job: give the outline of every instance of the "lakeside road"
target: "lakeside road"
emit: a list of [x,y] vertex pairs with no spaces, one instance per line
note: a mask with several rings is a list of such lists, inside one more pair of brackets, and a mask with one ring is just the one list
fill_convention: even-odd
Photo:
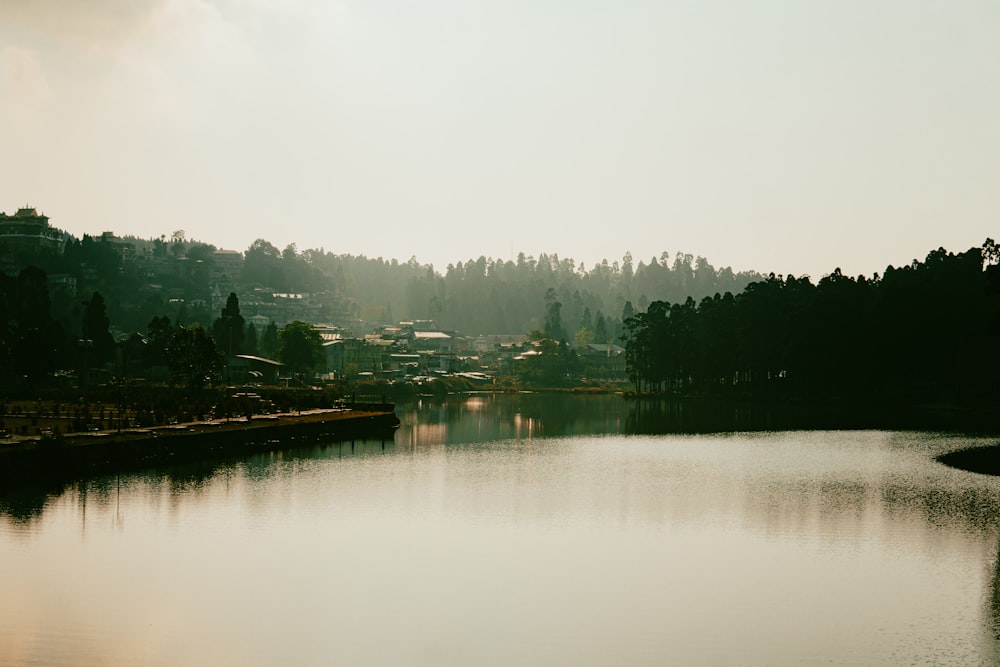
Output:
[[131,428],[67,434],[58,438],[41,436],[19,436],[0,441],[0,476],[32,471],[84,469],[139,462],[151,463],[226,455],[250,454],[294,445],[296,440],[368,438],[388,437],[400,423],[390,404],[371,404],[350,409],[327,408],[255,416],[248,418],[200,420],[147,428]]

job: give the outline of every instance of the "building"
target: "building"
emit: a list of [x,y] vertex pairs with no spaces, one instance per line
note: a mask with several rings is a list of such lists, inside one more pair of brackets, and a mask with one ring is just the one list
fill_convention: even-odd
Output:
[[502,347],[520,344],[526,340],[526,336],[522,334],[514,335],[481,335],[471,340],[471,349],[479,353],[499,351]]
[[20,208],[13,216],[0,211],[0,245],[6,250],[14,252],[36,252],[42,249],[62,254],[68,236],[63,232],[49,225],[49,217],[39,213],[33,208]]
[[611,344],[590,344],[576,348],[581,365],[581,371],[584,376],[594,378],[623,378],[626,374],[626,362],[625,349],[617,345]]
[[277,385],[284,364],[273,360],[251,355],[236,355],[229,359],[229,383],[234,384],[252,384]]
[[421,373],[421,367],[420,365],[421,359],[419,354],[401,353],[389,354],[390,360],[390,369],[395,377],[401,377],[417,375]]
[[441,353],[454,351],[454,337],[442,331],[414,331],[411,345],[414,350],[421,351],[431,351]]
[[271,323],[271,319],[265,315],[256,315],[244,316],[245,325],[253,325],[259,335]]
[[213,253],[215,278],[222,274],[234,281],[238,281],[241,278],[243,266],[243,256],[241,252],[230,250],[217,250]]
[[115,236],[113,232],[107,231],[102,233],[98,240],[112,247],[124,262],[130,262],[136,259],[137,254],[135,244]]
[[390,349],[392,341],[382,340],[371,341],[355,338],[341,338],[323,343],[326,372],[336,377],[343,377],[352,373],[367,372],[381,375],[389,371],[392,367]]
[[61,273],[48,274],[48,287],[50,294],[54,296],[60,294],[70,297],[76,297],[78,292],[78,283],[76,275]]

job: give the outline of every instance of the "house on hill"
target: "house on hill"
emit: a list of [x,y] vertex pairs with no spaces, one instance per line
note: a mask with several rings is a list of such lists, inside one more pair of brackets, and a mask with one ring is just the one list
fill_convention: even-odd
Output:
[[625,349],[617,345],[611,344],[594,344],[585,345],[576,349],[581,365],[581,371],[584,376],[594,378],[617,378],[624,377],[626,373],[626,364]]
[[229,383],[234,384],[252,384],[277,385],[281,371],[285,366],[282,362],[251,355],[235,355],[229,362]]
[[46,250],[62,254],[67,237],[65,233],[49,225],[49,217],[43,214],[39,214],[35,208],[25,207],[19,209],[12,216],[0,211],[0,246],[5,250],[13,252],[33,252],[41,250]]
[[368,372],[380,375],[391,368],[390,357],[390,349],[393,341],[377,339],[362,339],[351,337],[343,337],[324,342],[323,347],[326,372],[336,377],[342,377],[360,372]]
[[449,353],[454,351],[454,337],[447,333],[440,331],[415,331],[413,335],[412,344],[413,349],[419,351],[431,351],[439,353]]

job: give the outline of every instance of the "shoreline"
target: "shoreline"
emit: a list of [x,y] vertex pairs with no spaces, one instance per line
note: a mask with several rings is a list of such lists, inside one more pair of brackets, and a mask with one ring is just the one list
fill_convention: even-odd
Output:
[[993,476],[1000,476],[1000,444],[991,445],[961,449],[936,456],[937,461],[952,468],[974,473]]
[[96,469],[142,464],[155,464],[259,453],[295,446],[299,440],[313,442],[320,437],[335,440],[392,437],[399,423],[391,404],[372,404],[349,409],[326,408],[256,416],[252,418],[202,420],[148,428],[132,428],[68,434],[59,438],[36,436],[0,441],[0,478],[50,473],[90,472]]

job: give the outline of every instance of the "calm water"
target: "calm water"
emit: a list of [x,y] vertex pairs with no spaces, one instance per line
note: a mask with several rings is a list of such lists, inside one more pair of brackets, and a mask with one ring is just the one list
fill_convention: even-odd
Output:
[[1000,662],[1000,578],[997,568],[1000,479],[951,470],[932,460],[938,452],[989,441],[917,432],[837,431],[738,432],[708,435],[627,435],[651,429],[618,398],[470,397],[398,410],[403,422],[393,442],[340,443],[249,459],[0,493],[0,665],[993,665]]

